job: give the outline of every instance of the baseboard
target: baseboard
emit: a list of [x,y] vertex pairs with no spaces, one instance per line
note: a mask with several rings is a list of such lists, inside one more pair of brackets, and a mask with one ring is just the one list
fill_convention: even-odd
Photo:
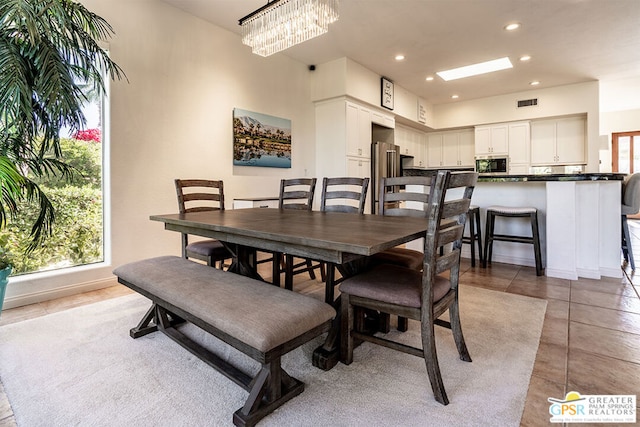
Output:
[[95,290],[101,289],[117,285],[117,279],[113,278],[106,278],[93,281],[66,286],[48,290],[19,295],[12,297],[5,297],[3,309],[9,309],[42,302]]

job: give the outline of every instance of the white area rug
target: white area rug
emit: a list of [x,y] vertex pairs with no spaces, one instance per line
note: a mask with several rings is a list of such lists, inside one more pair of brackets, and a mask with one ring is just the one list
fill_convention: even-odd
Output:
[[[138,295],[130,295],[18,323],[0,327],[0,376],[19,427],[50,426],[232,426],[232,413],[244,404],[247,393],[159,332],[134,340],[129,337],[128,330],[137,324],[149,305],[149,301]],[[264,419],[260,424],[266,426],[485,426],[490,425],[519,426],[546,310],[546,301],[465,286],[461,290],[461,315],[463,329],[473,363],[459,361],[450,331],[438,327],[438,351],[443,379],[451,403],[445,407],[434,400],[422,359],[366,343],[356,349],[352,366],[339,365],[327,372],[312,367],[311,353],[322,341],[318,339],[283,357],[283,369],[306,384],[305,391]],[[251,371],[257,369],[255,362],[209,338],[193,326],[187,326],[192,334],[234,361],[240,358]],[[401,338],[418,346],[420,341],[417,323],[410,322],[410,328]]]

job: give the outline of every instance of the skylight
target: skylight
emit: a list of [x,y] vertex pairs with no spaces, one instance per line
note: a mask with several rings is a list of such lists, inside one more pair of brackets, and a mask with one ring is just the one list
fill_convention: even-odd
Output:
[[497,59],[461,67],[449,70],[437,72],[436,74],[440,76],[443,80],[448,81],[482,74],[512,68],[513,66],[508,57]]

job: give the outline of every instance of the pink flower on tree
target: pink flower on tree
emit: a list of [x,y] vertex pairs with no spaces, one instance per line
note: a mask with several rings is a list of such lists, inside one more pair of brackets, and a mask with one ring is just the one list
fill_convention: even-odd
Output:
[[94,128],[95,129],[80,130],[76,132],[72,137],[79,140],[88,141],[101,142],[101,134],[100,129]]

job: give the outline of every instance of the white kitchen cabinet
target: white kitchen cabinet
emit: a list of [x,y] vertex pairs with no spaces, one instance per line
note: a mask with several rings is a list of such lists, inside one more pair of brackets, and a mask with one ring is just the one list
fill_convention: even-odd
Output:
[[[319,186],[323,177],[337,177],[348,176],[371,177],[371,145],[374,140],[394,143],[394,129],[372,123],[372,113],[373,109],[344,98],[336,98],[315,103],[316,137],[315,166],[315,175],[318,179]],[[369,193],[367,197],[367,206],[369,206],[371,198]],[[319,205],[319,198],[316,198],[316,206]]]
[[[360,178],[371,177],[371,160],[363,158],[347,156],[346,161],[346,172],[345,176],[352,177],[358,177]],[[372,189],[372,186],[370,182],[367,192],[365,207],[365,213],[371,213],[371,203],[370,203],[372,195],[371,193]],[[320,186],[322,185],[320,182]]]
[[379,111],[372,110],[371,113],[371,122],[391,129],[395,128],[395,120],[393,116],[390,116]]
[[585,128],[586,123],[584,118],[579,117],[535,121],[531,123],[531,166],[563,165],[586,164],[585,138],[586,133]]
[[426,167],[426,159],[425,136],[424,132],[403,126],[397,126],[395,129],[395,144],[400,147],[400,154],[410,156],[414,156],[412,160],[408,161],[410,165],[418,167]]
[[428,134],[426,138],[427,140],[426,149],[427,147],[427,167],[432,168],[438,168],[443,166],[443,144],[444,136],[441,134]]
[[427,135],[427,166],[431,168],[448,167],[456,168],[457,167],[474,167],[474,135],[473,131],[467,130],[465,131],[454,131]]
[[531,165],[530,154],[530,122],[515,122],[513,123],[509,123],[508,128],[509,174],[528,174]]
[[509,148],[508,143],[508,124],[494,124],[496,125],[482,126],[477,126],[475,129],[475,156],[487,156],[508,155]]
[[458,133],[458,165],[464,167],[475,167],[475,138],[474,131],[469,129],[470,130],[460,131]]
[[358,178],[370,177],[371,171],[371,162],[369,159],[365,159],[361,158],[348,156],[346,159],[346,168],[347,176],[352,177],[360,177]]
[[371,154],[372,131],[371,126],[371,111],[365,107],[349,102],[345,102],[346,126],[346,155],[370,158]]

